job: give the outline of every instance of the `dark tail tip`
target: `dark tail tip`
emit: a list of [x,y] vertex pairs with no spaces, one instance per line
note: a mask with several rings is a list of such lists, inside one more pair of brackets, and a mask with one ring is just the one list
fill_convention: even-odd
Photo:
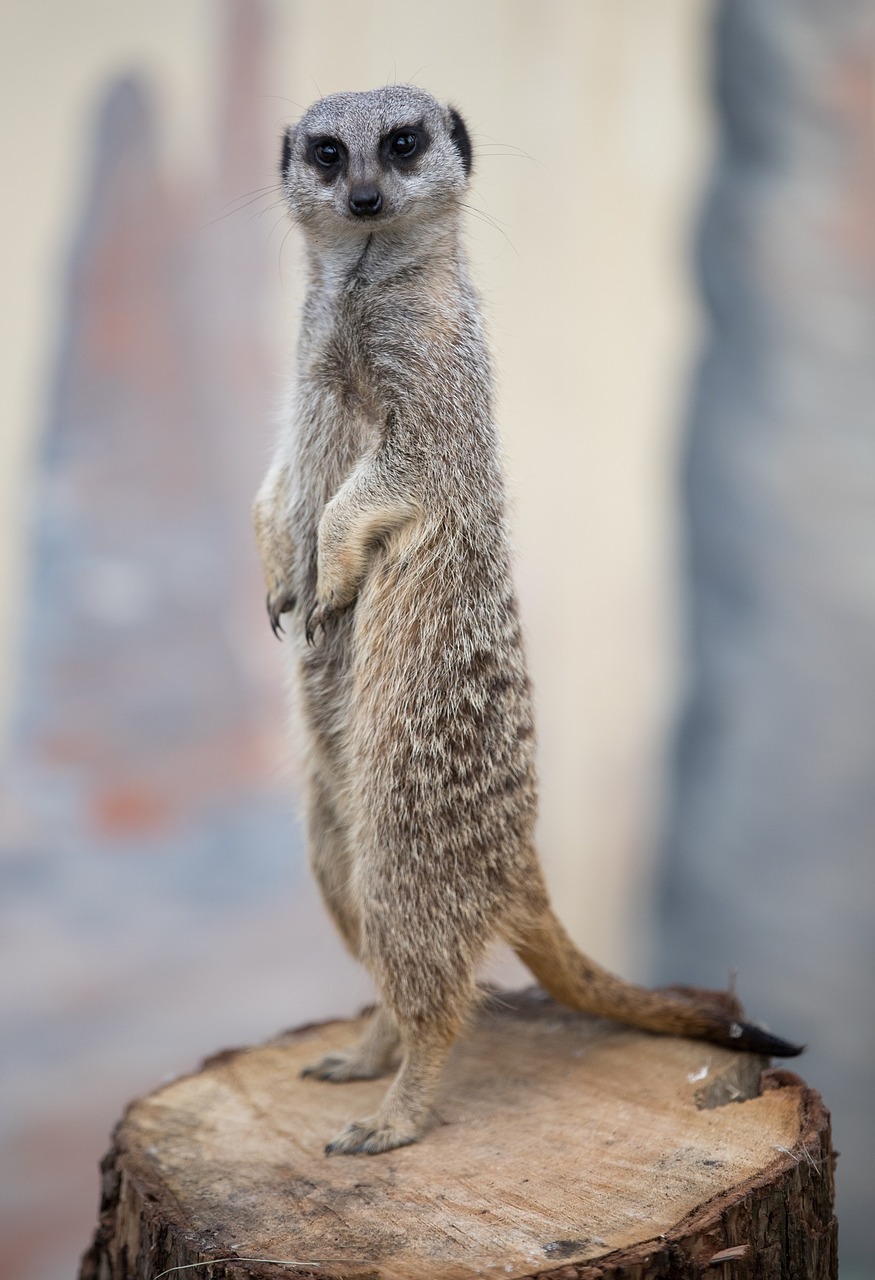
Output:
[[719,1042],[728,1048],[741,1050],[773,1057],[796,1057],[804,1051],[805,1046],[795,1045],[762,1029],[751,1024],[733,1021],[729,1023],[726,1030],[721,1036]]

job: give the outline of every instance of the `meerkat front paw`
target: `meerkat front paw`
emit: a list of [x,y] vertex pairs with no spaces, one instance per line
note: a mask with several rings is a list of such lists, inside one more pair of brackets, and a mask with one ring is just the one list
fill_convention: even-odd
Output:
[[324,633],[327,626],[338,614],[338,610],[330,605],[317,603],[311,609],[307,617],[305,625],[305,635],[308,645],[314,646],[316,631],[321,629]]
[[325,1147],[325,1155],[336,1155],[340,1154],[355,1155],[361,1154],[374,1155],[414,1143],[419,1139],[419,1133],[405,1130],[392,1125],[380,1125],[377,1118],[370,1118],[363,1121],[350,1123],[342,1133]]
[[295,607],[296,597],[290,585],[293,578],[294,544],[290,536],[287,520],[280,517],[284,506],[278,495],[276,477],[270,472],[253,506],[253,520],[255,537],[267,586],[266,606],[271,627],[277,638],[282,638],[283,628],[279,618]]
[[268,589],[266,601],[267,612],[272,630],[277,638],[281,639],[285,633],[280,620],[282,615],[293,610],[296,604],[296,597],[289,587],[273,586]]

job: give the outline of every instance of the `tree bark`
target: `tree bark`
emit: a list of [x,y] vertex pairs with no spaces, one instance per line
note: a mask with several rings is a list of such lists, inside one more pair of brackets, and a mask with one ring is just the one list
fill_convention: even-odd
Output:
[[299,1077],[304,1064],[355,1039],[363,1020],[299,1028],[259,1047],[227,1051],[128,1108],[104,1161],[100,1225],[81,1267],[80,1280],[154,1280],[163,1275],[274,1280],[283,1275],[339,1280],[453,1280],[481,1276],[574,1280],[825,1279],[838,1276],[829,1116],[819,1096],[788,1070],[764,1070],[767,1061],[697,1042],[644,1034],[569,1012],[535,991],[492,996],[451,1057],[437,1102],[434,1126],[419,1144],[377,1157],[324,1157],[323,1146],[347,1120],[374,1111],[385,1081],[333,1085]]

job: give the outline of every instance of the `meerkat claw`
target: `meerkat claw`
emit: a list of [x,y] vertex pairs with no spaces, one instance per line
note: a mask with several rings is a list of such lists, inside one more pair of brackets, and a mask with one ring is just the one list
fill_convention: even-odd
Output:
[[273,604],[271,594],[268,592],[267,601],[267,611],[272,631],[278,640],[282,639],[285,633],[280,620],[281,616]]

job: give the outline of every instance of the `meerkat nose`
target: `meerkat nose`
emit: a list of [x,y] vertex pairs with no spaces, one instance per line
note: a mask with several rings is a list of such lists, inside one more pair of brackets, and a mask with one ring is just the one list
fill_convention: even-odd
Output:
[[348,198],[348,205],[352,213],[357,216],[372,216],[378,214],[382,206],[382,194],[376,187],[370,185],[352,188]]

